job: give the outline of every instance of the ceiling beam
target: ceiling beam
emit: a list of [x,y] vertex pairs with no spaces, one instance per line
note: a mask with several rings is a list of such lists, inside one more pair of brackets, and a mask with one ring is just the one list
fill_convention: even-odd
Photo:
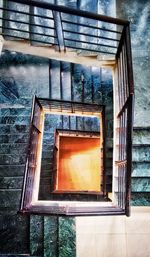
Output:
[[34,55],[36,56],[43,57],[56,60],[69,62],[86,65],[88,66],[101,67],[113,68],[115,64],[115,60],[106,60],[106,54],[104,57],[104,54],[98,56],[82,56],[80,52],[80,56],[76,51],[71,51],[67,50],[66,52],[60,52],[55,50],[54,47],[46,46],[40,46],[30,45],[28,41],[22,41],[8,40],[4,40],[3,46],[3,50],[7,50],[11,51],[20,52],[24,54]]

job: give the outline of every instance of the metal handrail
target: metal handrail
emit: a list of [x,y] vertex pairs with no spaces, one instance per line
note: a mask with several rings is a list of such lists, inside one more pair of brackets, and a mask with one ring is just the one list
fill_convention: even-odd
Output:
[[[1,35],[15,39],[29,40],[29,42],[34,42],[46,44],[54,46],[60,51],[66,51],[66,48],[71,49],[84,51],[96,53],[97,55],[101,53],[104,54],[113,55],[115,59],[118,53],[120,46],[120,40],[122,40],[122,36],[125,27],[129,25],[129,21],[106,16],[85,11],[76,9],[72,9],[64,6],[51,4],[45,2],[41,2],[34,0],[30,1],[26,0],[9,0],[8,2],[16,3],[26,5],[30,7],[34,7],[52,11],[52,12],[49,18],[47,15],[41,15],[39,14],[16,10],[7,6],[5,7],[0,7],[4,12],[12,12],[21,14],[26,15],[30,18],[33,17],[37,17],[54,22],[52,26],[45,25],[34,22],[28,22],[15,19],[10,19],[8,16],[0,18],[3,22],[2,31]],[[11,25],[7,34],[8,27],[6,22],[16,22],[21,24],[25,24],[29,25],[29,31],[29,32],[18,29],[18,31],[16,32],[29,33],[29,37],[30,38],[18,35],[15,36],[11,34],[11,30],[14,31],[15,29]],[[31,35],[35,35],[40,36],[42,33],[32,30],[30,31],[32,27],[37,27],[45,29],[50,29],[54,30],[54,34],[51,35],[51,32],[43,33],[43,36],[46,36],[53,39],[54,42],[47,42],[48,40],[43,38],[43,39],[31,37]],[[85,23],[81,22],[77,19],[76,21],[72,21],[72,16],[77,18],[82,17],[93,21],[102,22],[101,26],[98,24],[94,25],[86,22]],[[78,32],[74,29],[66,29],[65,24],[68,23],[78,27]],[[74,35],[85,36],[89,36],[90,38],[79,39],[72,37],[72,33],[77,33]],[[70,20],[64,19],[61,14],[65,14],[70,14]],[[94,33],[92,31],[93,36],[89,33],[85,33],[84,29],[91,29]],[[116,29],[111,29],[110,24],[116,25],[117,27]],[[107,35],[102,35],[105,33],[112,33],[115,35],[111,38],[111,34]],[[121,26],[121,29],[119,31],[117,26]],[[110,48],[114,49],[114,51],[109,51]],[[58,21],[56,16],[59,16],[59,21]],[[93,41],[93,38],[95,38],[97,42]],[[60,30],[58,33],[58,25]],[[80,30],[82,27],[83,33]],[[103,34],[99,33],[101,30]],[[100,34],[96,36],[95,33]],[[121,36],[119,40],[118,35]],[[50,35],[46,34],[50,33]]]
[[128,25],[129,23],[129,21],[121,19],[110,17],[103,15],[93,13],[81,10],[69,8],[64,6],[59,5],[55,5],[50,3],[43,2],[39,2],[35,0],[30,1],[28,0],[9,0],[9,2],[14,2],[31,6],[36,7],[42,8],[45,9],[49,9],[51,10],[69,14],[78,16],[92,19],[110,23],[112,24],[121,25]]

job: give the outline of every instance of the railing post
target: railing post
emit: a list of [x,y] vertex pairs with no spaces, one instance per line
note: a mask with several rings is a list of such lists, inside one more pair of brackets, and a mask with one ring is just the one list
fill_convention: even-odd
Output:
[[3,47],[4,41],[3,35],[2,37],[0,34],[0,55],[1,55]]
[[127,216],[130,216],[130,209],[131,191],[131,181],[132,163],[132,140],[133,122],[133,96],[132,93],[129,97],[129,103],[127,113],[127,166],[126,183],[126,200],[125,211]]
[[133,107],[134,95],[133,97],[134,91],[133,73],[132,62],[131,44],[130,33],[130,29],[129,25],[127,26],[126,27],[125,36],[126,50],[127,68],[128,79],[129,97],[129,103],[127,113],[127,161],[127,168],[126,187],[126,204],[125,209],[127,217],[128,216],[130,216],[130,209],[131,191],[131,181],[132,163],[132,140],[133,122]]

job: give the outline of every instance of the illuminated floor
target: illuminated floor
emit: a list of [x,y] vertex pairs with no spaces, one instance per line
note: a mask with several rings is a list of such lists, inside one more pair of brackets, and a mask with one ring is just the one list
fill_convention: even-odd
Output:
[[59,165],[57,185],[57,190],[72,191],[100,191],[101,178],[100,173],[100,138],[92,138],[70,137],[60,137],[60,146]]
[[121,216],[114,216],[76,217],[76,257],[150,257],[150,246],[149,242],[150,234],[150,207],[146,206],[138,207],[131,207],[131,217]]

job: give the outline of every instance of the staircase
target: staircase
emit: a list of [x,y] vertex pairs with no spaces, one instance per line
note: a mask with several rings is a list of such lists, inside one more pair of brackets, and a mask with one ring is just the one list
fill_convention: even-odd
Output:
[[[0,34],[5,38],[3,49],[20,52],[26,54],[30,54],[47,58],[48,57],[56,60],[71,61],[75,63],[109,67],[115,64],[115,56],[121,32],[117,32],[117,40],[115,33],[116,27],[114,18],[104,20],[100,21],[100,16],[97,17],[97,20],[88,14],[86,18],[83,11],[83,16],[74,14],[74,8],[78,13],[78,9],[96,12],[98,11],[105,12],[105,8],[100,6],[99,1],[86,3],[82,0],[80,1],[76,0],[69,2],[60,0],[56,1],[52,0],[47,2],[42,3],[38,2],[32,6],[32,2],[28,7],[29,2],[25,0],[16,0],[16,2],[11,1],[1,1],[0,6],[1,11],[0,20]],[[67,14],[65,7],[69,7]],[[82,29],[78,24],[83,24]],[[100,26],[100,30],[96,30],[98,26]],[[121,23],[121,30],[124,23]],[[104,58],[100,55],[104,53]],[[53,4],[57,2],[56,6]]]
[[136,127],[134,128],[133,139],[133,162],[132,183],[132,205],[138,206],[142,206],[144,205],[149,206],[150,204],[150,127]]
[[[1,196],[0,204],[2,231],[0,235],[0,240],[2,247],[1,252],[5,252],[16,253],[20,252],[25,253],[29,253],[34,257],[75,257],[75,220],[71,218],[34,216],[26,217],[16,214],[19,206],[23,177],[28,137],[30,114],[31,98],[35,94],[40,97],[45,97],[70,100],[82,101],[83,91],[81,77],[84,73],[85,82],[84,100],[90,102],[95,102],[107,105],[106,112],[106,185],[106,191],[111,193],[112,161],[112,129],[113,125],[112,116],[112,82],[110,74],[106,70],[97,68],[92,69],[88,67],[83,69],[81,64],[72,64],[64,61],[46,60],[42,64],[44,68],[38,69],[34,78],[32,76],[35,72],[31,68],[37,63],[37,59],[31,64],[30,68],[20,69],[23,55],[20,55],[20,60],[15,57],[11,58],[18,64],[12,70],[4,59],[5,67],[2,71],[3,78],[1,82],[2,93],[1,102],[3,107],[1,111],[1,122],[0,129],[2,146],[0,149],[0,190]],[[31,41],[27,48],[26,42],[20,43],[19,37],[14,43],[12,39],[13,30],[6,36],[7,28],[3,32],[7,38],[3,49],[23,52],[44,57],[48,57],[48,51],[44,52],[45,47],[41,46],[41,42],[35,42],[42,36],[37,34],[35,38],[29,38],[29,33],[19,34],[20,27],[16,25],[18,31],[15,32],[16,38],[20,36]],[[132,198],[133,204],[140,205],[138,195],[142,196],[145,202],[148,203],[147,193],[136,189],[135,183],[139,184],[139,175],[143,186],[145,179],[140,173],[140,169],[143,169],[139,160],[135,158],[132,185]],[[43,178],[43,187],[47,188],[50,178],[46,166],[51,163],[45,149],[44,165],[42,171],[45,175]],[[93,60],[96,66],[97,55],[89,59],[86,52],[86,59],[82,56],[82,52],[78,52],[78,62],[82,62],[87,64]],[[91,10],[91,6],[85,6],[85,1],[78,1],[74,0],[69,3],[70,7],[81,7],[87,10]],[[60,57],[55,41],[52,41],[50,46],[55,54],[55,58]],[[84,127],[89,124],[79,119],[78,126],[81,130],[83,125]],[[144,166],[144,172],[148,178],[148,166],[142,159],[142,164]],[[29,24],[20,28],[30,31],[34,29]],[[66,117],[62,126],[67,128],[69,123]],[[141,149],[138,143],[134,147],[135,153]],[[45,133],[44,142],[49,138],[50,134]],[[97,6],[92,4],[92,11],[97,11]],[[43,29],[34,33],[43,33]],[[93,122],[93,127],[97,127],[97,123]],[[57,4],[62,4],[62,1],[57,1]],[[22,11],[28,11],[23,6]],[[25,58],[24,64],[28,64],[28,62]],[[69,1],[63,1],[64,5]],[[13,77],[18,78],[14,82]],[[31,8],[31,12],[36,11]],[[15,16],[11,14],[11,19]],[[41,47],[43,51],[40,55]],[[4,16],[8,15],[7,11]],[[11,74],[12,78],[7,75]],[[9,7],[12,7],[12,2]],[[17,3],[15,7],[17,10]]]
[[[50,99],[54,99],[69,100],[85,103],[95,103],[105,105],[106,127],[106,192],[111,192],[112,188],[112,148],[113,126],[113,117],[112,94],[112,85],[111,76],[109,72],[105,70],[94,67],[88,67],[77,64],[62,62],[54,60],[49,60],[50,74],[50,80],[49,85]],[[39,198],[44,200],[45,199],[49,200],[51,199],[56,200],[61,199],[72,199],[75,197],[72,195],[62,195],[51,194],[50,185],[52,180],[53,158],[53,153],[54,135],[55,129],[66,129],[92,131],[99,132],[100,128],[100,120],[95,117],[85,117],[53,115],[46,115],[45,120],[45,128],[43,140],[42,166],[41,173],[41,180]],[[100,195],[98,196],[94,195],[88,196],[85,194],[84,199],[88,198],[88,200],[104,200]],[[79,200],[83,199],[83,194],[82,197],[79,193],[78,198]],[[84,76],[84,81],[80,80]],[[107,73],[107,79],[104,79]]]
[[[2,144],[0,148],[0,204],[2,231],[0,235],[1,248],[0,252],[6,252],[16,253],[21,251],[23,253],[31,253],[31,256],[43,257],[48,256],[56,257],[75,256],[75,220],[71,218],[31,216],[30,218],[26,216],[20,216],[17,212],[19,209],[27,147],[32,98],[34,94],[40,97],[48,97],[60,99],[61,97],[65,100],[75,99],[81,102],[82,96],[82,89],[81,74],[84,74],[85,81],[84,90],[84,98],[89,102],[103,103],[107,105],[106,112],[107,147],[110,148],[106,167],[109,166],[110,177],[111,175],[112,134],[111,130],[112,126],[112,87],[111,76],[105,69],[85,67],[78,64],[71,64],[64,62],[42,60],[42,65],[36,66],[36,73],[33,67],[33,63],[41,63],[38,58],[28,56],[24,59],[22,54],[14,54],[9,53],[9,60],[12,60],[11,67],[7,66],[7,54],[4,53],[1,59],[1,64],[6,65],[1,71],[1,95],[0,99],[1,103],[0,120],[0,136]],[[72,129],[78,128],[80,130],[87,129],[99,130],[99,122],[94,118],[92,123],[86,116],[83,123],[83,118],[78,118],[76,123],[75,117],[73,117],[70,124]],[[43,167],[43,171],[45,175],[44,188],[49,182],[49,170],[46,168],[49,161],[48,151],[51,149],[45,149],[45,157]],[[61,117],[56,121],[61,128],[68,128],[69,124],[68,116],[63,118],[63,127]],[[47,125],[48,133],[46,133],[44,138],[46,145],[52,130],[52,123],[47,120]],[[23,57],[23,63],[19,62]]]
[[[24,56],[20,54],[12,55],[10,52],[10,60],[12,59],[15,64],[13,70],[12,70],[7,66],[6,55],[4,54],[1,60],[4,69],[1,70],[0,89],[0,104],[1,108],[0,113],[0,194],[0,227],[1,231],[0,236],[0,254],[8,252],[12,253],[29,253],[33,256],[53,256],[51,257],[65,256],[67,251],[68,256],[75,256],[75,220],[71,218],[67,218],[32,216],[22,216],[18,213],[21,194],[27,148],[32,100],[33,95],[37,94],[42,97],[49,97],[49,62],[45,58],[42,62],[42,67],[38,66],[35,73],[32,69],[33,65],[37,61],[41,63],[37,58],[26,56],[25,65],[19,61]],[[18,71],[18,70],[19,68],[21,71],[21,78]],[[68,240],[68,235],[66,232],[70,234],[70,240]],[[26,75],[28,72],[28,83]],[[64,255],[59,254],[59,251],[64,254]],[[43,82],[41,87],[41,81]]]
[[[16,90],[11,94],[13,87],[8,87],[8,81],[5,81],[5,85],[1,88],[5,94],[1,94],[1,106],[3,107],[0,111],[0,190],[0,227],[1,231],[0,236],[0,257],[1,253],[10,252],[16,256],[15,253],[21,252],[23,254],[30,253],[30,256],[42,257],[75,256],[75,220],[72,218],[52,217],[30,216],[22,216],[16,212],[19,210],[20,198],[22,187],[23,178],[26,155],[28,138],[31,108],[25,105],[25,99],[22,97],[18,97],[18,104],[14,104],[11,102],[16,95]],[[4,83],[4,81],[0,83]]]

